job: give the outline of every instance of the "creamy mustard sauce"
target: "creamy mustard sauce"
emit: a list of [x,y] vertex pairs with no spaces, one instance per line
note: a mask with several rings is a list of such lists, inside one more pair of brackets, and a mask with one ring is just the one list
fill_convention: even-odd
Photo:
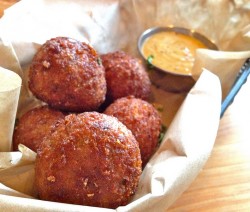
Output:
[[195,53],[197,48],[208,48],[198,40],[190,36],[174,32],[168,32],[163,32],[157,33],[146,39],[143,45],[142,50],[143,55],[147,58],[151,56],[153,57],[152,64],[164,70],[166,70],[180,74],[191,74],[191,70],[193,66],[195,58]]

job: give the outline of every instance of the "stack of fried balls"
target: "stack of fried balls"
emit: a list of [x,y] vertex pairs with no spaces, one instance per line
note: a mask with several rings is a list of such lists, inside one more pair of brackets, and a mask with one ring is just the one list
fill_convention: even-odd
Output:
[[148,102],[151,83],[144,67],[139,60],[122,51],[118,51],[100,55],[90,45],[68,37],[55,37],[45,42],[35,55],[30,66],[28,84],[33,95],[42,102],[41,106],[31,109],[20,117],[13,134],[13,149],[18,151],[18,145],[23,144],[37,153],[35,169],[35,187],[39,199],[59,202],[107,208],[115,208],[128,204],[135,192],[143,169],[157,148],[158,140],[161,128],[161,119],[157,110]]

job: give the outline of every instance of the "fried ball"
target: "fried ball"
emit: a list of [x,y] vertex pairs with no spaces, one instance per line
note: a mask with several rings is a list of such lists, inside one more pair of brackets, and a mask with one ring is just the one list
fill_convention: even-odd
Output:
[[47,106],[41,106],[30,110],[23,115],[19,120],[14,130],[13,137],[13,150],[16,151],[18,150],[18,144],[22,144],[26,146],[32,150],[36,152],[38,148],[41,144],[45,136],[49,134],[53,128],[60,120],[64,119],[65,115],[61,112],[50,108]]
[[64,37],[57,37],[49,40],[44,44],[43,44],[34,57],[31,64],[29,74],[29,88],[36,97],[50,105],[50,106],[61,110],[79,112],[95,110],[104,102],[106,93],[106,84],[104,68],[99,61],[99,58],[95,50],[87,44],[76,40]]
[[131,130],[139,144],[141,155],[143,167],[144,167],[152,155],[155,151],[158,143],[158,139],[160,134],[161,128],[161,118],[157,110],[149,103],[143,100],[137,98],[131,97],[124,97],[117,100],[113,103],[107,107],[104,113],[115,117]]
[[77,115],[73,114],[66,116],[64,122],[60,122],[56,129],[43,143],[38,152],[35,171],[35,184],[39,197],[44,200],[83,205],[112,208],[127,204],[133,194],[135,193],[141,173],[141,163],[140,152],[138,144],[131,132],[120,122],[116,118],[96,112],[86,112]]
[[105,75],[107,83],[107,101],[111,102],[119,98],[124,97],[131,95],[142,99],[147,100],[150,94],[150,89],[151,83],[147,73],[145,69],[141,63],[140,60],[129,55],[122,51],[116,51],[116,52],[105,54],[101,56],[102,63],[105,69]]

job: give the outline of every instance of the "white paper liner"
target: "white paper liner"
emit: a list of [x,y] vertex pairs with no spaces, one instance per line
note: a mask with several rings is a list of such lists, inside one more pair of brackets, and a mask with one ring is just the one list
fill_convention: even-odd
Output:
[[6,69],[0,67],[0,151],[11,151],[12,135],[12,134],[14,127],[17,108],[21,85],[21,78],[15,73]]

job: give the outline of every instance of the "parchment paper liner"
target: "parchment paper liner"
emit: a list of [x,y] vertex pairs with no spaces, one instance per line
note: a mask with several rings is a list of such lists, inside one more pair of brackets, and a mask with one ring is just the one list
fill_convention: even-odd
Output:
[[12,132],[13,132],[16,114],[18,104],[18,100],[20,92],[21,84],[21,78],[17,74],[13,72],[0,67],[0,151],[11,151],[12,136]]

